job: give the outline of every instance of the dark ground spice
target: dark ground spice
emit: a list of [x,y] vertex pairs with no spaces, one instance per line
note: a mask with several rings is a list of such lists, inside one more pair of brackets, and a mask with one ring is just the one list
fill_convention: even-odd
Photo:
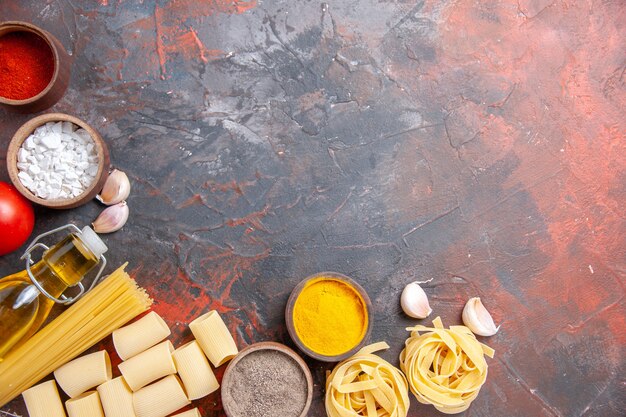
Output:
[[233,400],[232,412],[235,417],[298,417],[304,408],[307,400],[307,383],[303,371],[295,361],[284,353],[273,350],[261,350],[250,353],[239,361],[231,371],[232,384],[229,388],[229,394]]

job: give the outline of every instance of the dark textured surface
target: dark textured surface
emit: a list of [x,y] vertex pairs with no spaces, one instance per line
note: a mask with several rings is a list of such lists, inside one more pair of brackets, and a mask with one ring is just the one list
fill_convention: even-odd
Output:
[[[482,339],[496,349],[486,384],[466,416],[619,416],[626,406],[625,355],[625,134],[626,10],[623,1],[519,0],[492,2],[460,1],[315,1],[263,2],[172,0],[35,1],[1,0],[0,18],[29,20],[56,35],[74,57],[71,83],[65,98],[52,109],[81,117],[101,132],[110,146],[113,164],[132,178],[131,219],[123,230],[107,237],[112,266],[129,259],[131,270],[156,299],[155,308],[172,327],[175,346],[191,338],[185,323],[208,309],[219,309],[240,346],[270,339],[291,344],[284,325],[283,309],[291,289],[305,276],[325,269],[350,275],[367,289],[376,310],[372,341],[385,340],[392,346],[382,356],[396,363],[410,323],[399,309],[399,293],[408,281],[434,279],[425,287],[435,313],[447,324],[458,324],[465,300],[479,295],[502,328],[496,336]],[[89,224],[102,208],[95,202],[68,212],[37,211],[36,233],[69,222]],[[0,156],[4,157],[10,136],[28,117],[0,113]],[[309,360],[317,384],[311,416],[323,416],[323,378],[327,365]],[[222,415],[218,393],[196,402],[206,416]],[[7,274],[21,267],[17,253],[0,258],[0,272]],[[441,413],[412,399],[411,416],[435,416]],[[26,414],[20,398],[2,409]],[[7,180],[5,161],[1,161],[0,179]]]

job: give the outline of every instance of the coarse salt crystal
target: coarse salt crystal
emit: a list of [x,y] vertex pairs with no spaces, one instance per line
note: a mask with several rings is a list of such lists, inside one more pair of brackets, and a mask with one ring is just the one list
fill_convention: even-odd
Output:
[[37,137],[39,137],[44,135],[47,133],[48,129],[44,125],[35,129],[35,130],[32,136]]
[[26,149],[22,148],[21,148],[18,150],[17,157],[18,162],[25,162],[27,157],[29,154],[29,153]]
[[28,173],[35,177],[41,172],[41,168],[37,165],[32,164],[34,165],[29,165],[28,169]]
[[78,185],[82,184],[82,186],[87,187],[93,181],[93,177],[90,177],[84,176],[79,179],[80,184]]
[[58,149],[61,144],[61,135],[59,134],[49,134],[47,135],[42,137],[41,140],[41,144],[47,148],[50,149]]
[[85,172],[86,172],[86,174],[92,177],[96,177],[94,176],[96,175],[98,170],[98,166],[96,165],[92,165],[88,166]]
[[87,141],[91,141],[91,137],[87,131],[83,129],[80,129],[75,132],[75,133],[84,140]]
[[75,139],[75,142],[79,143],[83,141],[83,140],[82,136],[80,136],[75,132],[74,132],[69,135],[74,139]]
[[18,173],[18,177],[22,183],[26,186],[32,184],[33,180],[31,176],[26,172],[23,171]]
[[35,142],[34,136],[30,136],[24,141],[23,146],[24,148],[28,150],[33,150],[35,149],[37,145]]

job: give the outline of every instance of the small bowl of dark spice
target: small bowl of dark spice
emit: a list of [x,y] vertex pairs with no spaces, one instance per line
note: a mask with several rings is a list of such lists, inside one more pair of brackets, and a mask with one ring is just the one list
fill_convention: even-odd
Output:
[[55,104],[64,94],[69,83],[70,71],[69,55],[59,41],[52,35],[46,31],[30,23],[17,21],[0,22],[0,105],[11,111],[23,113],[31,113],[40,111],[48,108]]
[[20,193],[36,204],[55,209],[63,209],[77,207],[93,199],[102,188],[107,178],[110,166],[109,152],[105,142],[98,132],[85,122],[73,116],[60,113],[49,113],[31,119],[21,126],[12,138],[7,151],[7,169],[11,180]]
[[228,417],[305,417],[312,401],[313,385],[311,373],[306,364],[295,352],[286,346],[275,342],[262,342],[249,346],[241,351],[229,364],[223,377],[221,394],[224,411]]

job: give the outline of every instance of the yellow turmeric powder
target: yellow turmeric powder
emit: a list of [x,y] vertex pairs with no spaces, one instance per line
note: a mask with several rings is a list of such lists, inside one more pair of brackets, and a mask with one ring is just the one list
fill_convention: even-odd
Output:
[[316,353],[327,356],[339,355],[349,351],[359,344],[366,334],[368,323],[368,317],[366,304],[358,292],[348,284],[330,277],[321,277],[308,283],[299,294],[294,305],[293,318],[296,334],[304,345]]

